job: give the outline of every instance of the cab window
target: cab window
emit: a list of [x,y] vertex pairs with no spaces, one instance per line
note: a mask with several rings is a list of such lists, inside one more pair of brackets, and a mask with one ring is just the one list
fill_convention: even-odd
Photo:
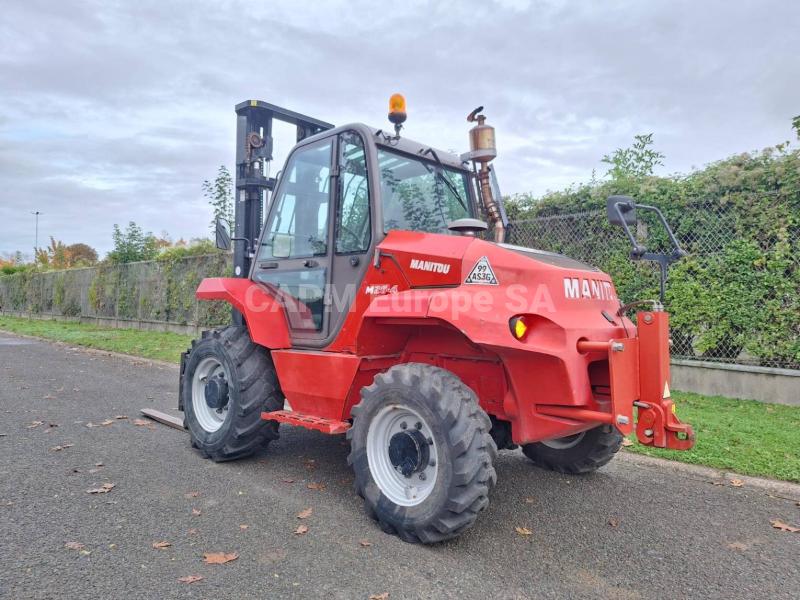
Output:
[[336,242],[335,249],[337,253],[367,252],[370,244],[370,212],[369,189],[365,149],[362,138],[356,132],[346,132],[340,136],[339,202],[337,206],[336,221]]
[[455,220],[471,216],[467,177],[466,173],[420,158],[413,157],[386,149],[378,149],[384,232],[394,229],[440,233],[449,233],[448,224]]
[[273,201],[274,208],[266,226],[259,253],[259,259],[298,258],[326,255],[328,246],[328,210],[329,204],[333,139],[327,139],[301,148],[293,154],[282,177],[278,194]]

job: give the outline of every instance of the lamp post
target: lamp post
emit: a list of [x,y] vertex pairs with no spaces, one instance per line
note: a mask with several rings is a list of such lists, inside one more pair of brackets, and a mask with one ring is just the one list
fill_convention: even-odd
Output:
[[39,216],[43,214],[43,213],[37,210],[38,211],[32,211],[31,214],[35,215],[35,242],[34,251],[38,250],[38,224]]

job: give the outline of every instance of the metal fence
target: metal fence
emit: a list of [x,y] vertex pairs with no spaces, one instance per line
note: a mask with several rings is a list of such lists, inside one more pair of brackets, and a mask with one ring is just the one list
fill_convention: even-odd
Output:
[[[715,199],[665,211],[680,243],[689,256],[672,265],[667,285],[666,309],[671,311],[671,332],[674,358],[800,369],[800,270],[797,231],[790,231],[788,236],[764,235],[741,223],[737,210]],[[630,260],[630,244],[622,229],[608,224],[605,210],[590,210],[563,214],[555,214],[514,221],[509,226],[508,243],[562,253],[597,267],[611,275],[623,302],[658,297],[659,270],[655,263]],[[669,244],[663,228],[652,218],[641,214],[636,233],[652,249],[666,250]]]
[[45,272],[27,272],[0,277],[0,310],[14,312],[73,317],[85,317],[122,323],[159,323],[198,326],[213,326],[226,322],[230,314],[227,306],[220,302],[199,302],[193,294],[203,277],[220,276],[230,272],[230,256],[221,253],[211,255],[193,256],[170,260],[160,260]]
[[[800,229],[790,207],[767,203],[743,216],[741,208],[717,199],[663,208],[688,256],[671,267],[665,307],[671,312],[673,355],[677,358],[796,369],[800,369]],[[230,272],[230,257],[222,254],[41,273],[32,272],[0,277],[0,309],[34,313],[210,327],[227,321],[230,312],[223,303],[196,302],[194,291],[201,278]],[[658,270],[653,263],[630,260],[630,245],[621,229],[608,224],[603,209],[547,215],[542,212],[564,210],[558,206],[541,208],[535,218],[512,221],[508,236],[509,243],[562,253],[600,268],[613,278],[619,297],[624,301],[658,298]],[[666,249],[669,241],[662,227],[648,216],[641,214],[636,233],[652,249]],[[763,217],[775,206],[784,212]]]

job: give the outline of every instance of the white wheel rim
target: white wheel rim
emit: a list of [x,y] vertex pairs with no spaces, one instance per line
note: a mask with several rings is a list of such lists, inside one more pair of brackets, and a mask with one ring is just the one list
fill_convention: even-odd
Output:
[[[416,506],[423,502],[432,492],[436,483],[438,472],[438,458],[437,447],[430,427],[421,415],[415,411],[406,407],[397,405],[387,405],[376,414],[369,426],[366,445],[368,462],[371,475],[383,494],[395,504],[403,506]],[[424,468],[406,477],[393,466],[389,454],[389,444],[394,435],[413,428],[417,429],[428,440],[429,462]]]
[[221,374],[226,375],[223,366],[216,358],[209,357],[202,359],[195,370],[192,382],[192,407],[197,420],[204,431],[211,433],[216,431],[223,425],[228,413],[228,407],[227,403],[222,409],[214,409],[208,406],[205,396],[205,386],[208,378]]
[[559,450],[571,448],[575,446],[581,442],[585,435],[585,431],[580,433],[560,438],[543,441],[541,443],[550,448]]

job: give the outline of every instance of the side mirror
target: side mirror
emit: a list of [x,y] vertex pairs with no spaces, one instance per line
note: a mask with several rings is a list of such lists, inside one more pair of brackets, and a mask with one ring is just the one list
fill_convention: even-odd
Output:
[[636,206],[634,199],[628,196],[620,195],[612,195],[607,198],[607,217],[610,224],[621,226],[633,226],[637,225]]
[[228,223],[224,220],[218,217],[215,223],[215,228],[216,246],[218,249],[226,251],[230,249],[231,245],[231,240]]

